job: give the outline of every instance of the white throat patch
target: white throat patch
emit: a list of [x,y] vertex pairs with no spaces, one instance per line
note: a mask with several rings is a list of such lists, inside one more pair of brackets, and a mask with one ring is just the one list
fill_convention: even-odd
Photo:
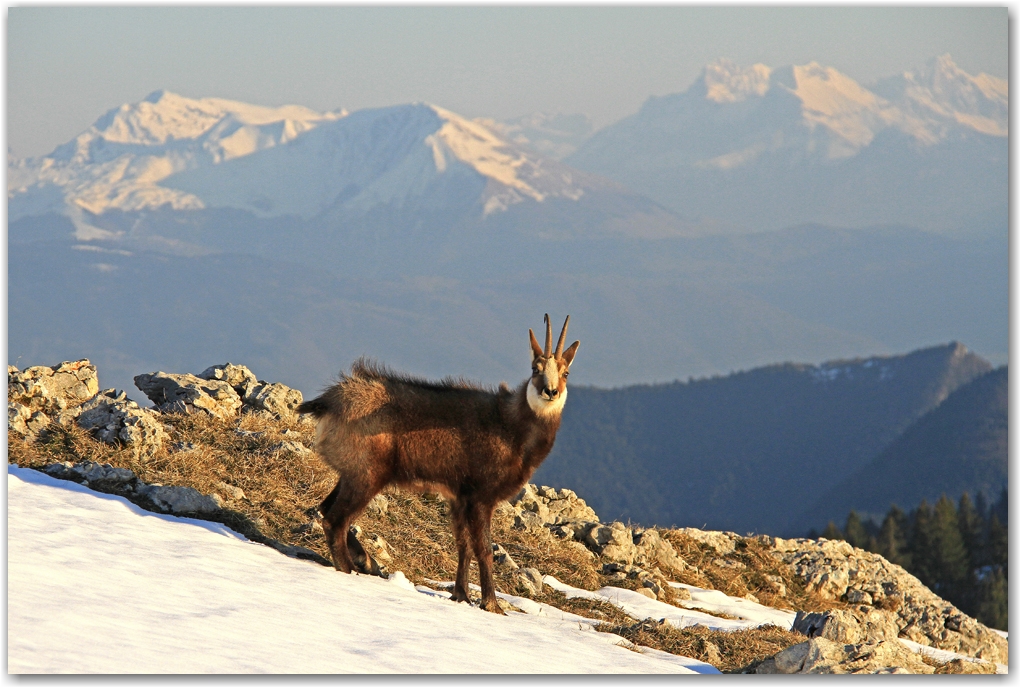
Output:
[[527,386],[527,401],[532,410],[540,417],[547,418],[561,413],[564,406],[567,394],[567,388],[555,399],[550,401],[546,399],[538,392],[533,384],[529,382]]

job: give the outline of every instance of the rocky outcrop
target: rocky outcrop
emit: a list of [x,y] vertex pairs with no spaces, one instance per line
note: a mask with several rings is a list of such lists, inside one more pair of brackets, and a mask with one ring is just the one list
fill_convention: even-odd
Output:
[[756,668],[757,674],[932,674],[936,669],[923,661],[921,657],[895,639],[851,644],[846,644],[821,637],[817,637],[789,647],[764,661]]
[[81,405],[96,395],[99,389],[97,370],[87,358],[71,362],[66,361],[52,367],[36,366],[21,370],[14,366],[8,366],[8,426],[10,431],[23,436],[35,436],[52,421],[65,425],[71,424],[80,413]]
[[242,404],[241,399],[228,382],[213,379],[209,380],[203,379],[191,374],[175,374],[158,371],[134,377],[134,383],[155,405],[162,412],[173,412],[184,413],[205,412],[223,420],[235,417]]
[[297,416],[295,411],[303,399],[301,392],[278,383],[272,383],[260,380],[245,366],[227,363],[208,367],[198,375],[157,372],[139,375],[134,378],[136,386],[163,412],[205,412],[222,419],[234,418],[239,411],[264,412],[276,419],[294,420]]
[[855,548],[843,541],[797,539],[791,540],[763,538],[773,543],[773,555],[791,565],[808,589],[828,598],[853,601],[865,606],[893,608],[899,636],[926,645],[1003,664],[1008,663],[1008,641],[932,592],[915,577],[899,566],[891,563],[878,554]]
[[527,484],[508,502],[513,510],[514,526],[520,529],[535,530],[546,528],[557,537],[582,543],[592,552],[607,561],[626,565],[660,569],[664,572],[680,572],[686,567],[669,542],[659,536],[658,530],[652,529],[630,528],[618,522],[606,524],[600,522],[596,513],[572,490]]
[[81,406],[81,413],[76,421],[82,428],[91,431],[96,438],[107,443],[118,443],[135,448],[141,455],[150,456],[154,455],[168,438],[168,434],[158,419],[158,414],[151,410],[139,406],[122,391],[118,393],[112,388],[97,395]]

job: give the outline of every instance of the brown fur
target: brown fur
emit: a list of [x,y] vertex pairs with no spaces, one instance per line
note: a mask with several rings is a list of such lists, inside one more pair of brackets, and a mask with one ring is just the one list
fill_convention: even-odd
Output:
[[[450,500],[451,521],[457,543],[459,562],[453,596],[456,601],[468,601],[467,579],[471,558],[478,560],[483,609],[499,613],[492,577],[491,517],[497,503],[517,493],[551,450],[560,422],[560,412],[535,413],[528,399],[529,384],[553,399],[566,391],[566,374],[579,343],[554,354],[547,348],[533,351],[533,377],[512,390],[504,384],[496,391],[455,379],[432,382],[398,374],[362,359],[354,363],[349,374],[317,398],[302,404],[298,410],[318,417],[316,451],[338,474],[338,484],[320,506],[324,531],[337,569],[349,573],[354,567],[351,551],[359,558],[364,551],[349,529],[354,519],[377,493],[389,485],[441,493]],[[557,389],[548,389],[549,379],[557,380]],[[542,374],[552,364],[558,372]]]

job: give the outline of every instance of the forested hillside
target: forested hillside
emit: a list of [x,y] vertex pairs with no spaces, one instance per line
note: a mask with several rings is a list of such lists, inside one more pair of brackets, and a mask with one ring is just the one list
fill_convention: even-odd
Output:
[[944,494],[957,501],[966,491],[992,498],[1008,483],[1008,368],[1003,366],[977,378],[953,392],[946,400],[912,425],[869,463],[822,495],[802,521],[803,529],[834,519],[838,521],[850,510],[856,510],[861,517],[878,519],[894,502],[904,508],[913,508],[923,500],[934,501]]
[[648,524],[690,526],[801,536],[804,531],[792,529],[798,518],[821,494],[873,460],[908,427],[947,398],[952,391],[992,369],[988,362],[955,343],[898,356],[826,363],[820,366],[796,364],[775,365],[721,377],[609,390],[572,387],[557,445],[534,479],[557,486],[571,485],[606,516]]

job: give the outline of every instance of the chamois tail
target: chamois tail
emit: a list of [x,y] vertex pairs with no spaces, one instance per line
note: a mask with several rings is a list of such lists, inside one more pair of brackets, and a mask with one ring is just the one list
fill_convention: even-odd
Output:
[[297,411],[300,414],[310,414],[317,418],[324,416],[330,409],[330,405],[323,396],[311,400],[305,401],[298,406]]

